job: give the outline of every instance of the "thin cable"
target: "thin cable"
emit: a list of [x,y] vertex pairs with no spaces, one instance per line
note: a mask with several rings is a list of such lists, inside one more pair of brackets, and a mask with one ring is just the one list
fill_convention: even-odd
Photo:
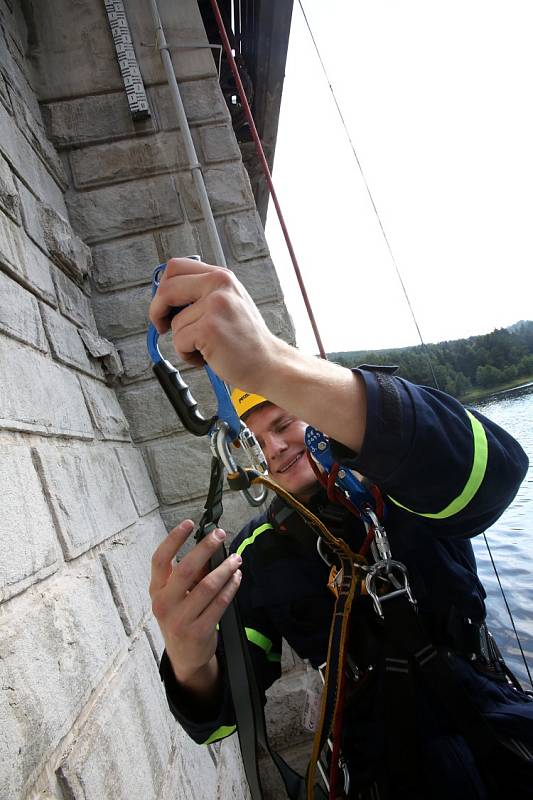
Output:
[[520,651],[530,683],[533,690],[533,681],[521,642],[515,625],[513,616],[504,591],[488,541],[486,534],[484,533],[483,535],[488,552],[499,586],[512,626]]
[[256,149],[278,217],[294,269],[315,337],[321,358],[327,359],[318,328],[292,244],[277,197],[268,165],[239,73],[218,5],[217,0],[211,0],[211,4],[219,30],[220,35],[229,64],[236,83],[237,89]]
[[[298,0],[300,8],[332,96],[362,178],[383,236],[409,308],[421,342],[424,349],[436,388],[439,388],[437,380],[427,346],[424,341],[411,304],[395,258],[368,183],[344,118],[331,83],[324,63],[304,9],[302,4],[302,0]],[[533,681],[519,636],[515,625],[513,616],[509,605],[485,534],[483,534],[492,564],[510,619],[514,634],[520,650],[530,682],[533,689]]]
[[303,6],[301,0],[298,0],[300,8],[329,88],[334,102],[363,181],[389,253],[416,328],[422,345],[425,351],[432,376],[437,389],[439,388],[436,376],[434,372],[432,362],[426,345],[423,338],[403,280],[386,233],[361,163],[352,140],[346,123],[328,75],[326,68]]

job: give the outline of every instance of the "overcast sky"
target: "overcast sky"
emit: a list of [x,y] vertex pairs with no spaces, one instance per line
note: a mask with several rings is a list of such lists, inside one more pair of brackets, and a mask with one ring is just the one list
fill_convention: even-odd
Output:
[[[533,316],[533,3],[529,0],[445,0],[304,0],[303,4],[387,234],[425,341],[434,342],[487,332]],[[302,16],[295,1],[274,169],[274,181],[308,290],[326,351],[392,347],[419,343],[418,334]],[[291,264],[271,202],[267,223],[267,236],[302,350],[318,352],[297,288]]]

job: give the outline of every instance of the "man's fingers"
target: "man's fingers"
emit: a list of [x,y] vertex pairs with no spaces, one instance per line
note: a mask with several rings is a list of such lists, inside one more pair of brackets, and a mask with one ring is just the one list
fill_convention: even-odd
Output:
[[187,623],[193,623],[217,597],[226,590],[225,588],[239,569],[242,562],[241,557],[233,553],[229,558],[225,559],[216,569],[210,572],[200,580],[196,584],[189,593],[183,611],[183,621]]
[[151,594],[165,586],[172,572],[172,561],[191,533],[194,527],[193,520],[185,520],[173,529],[154,552],[152,557],[151,572],[151,580],[149,590]]
[[190,592],[203,577],[206,566],[213,555],[220,546],[226,535],[222,529],[216,529],[201,540],[198,544],[187,553],[173,569],[173,573],[168,582],[166,593],[166,598],[170,605],[174,605],[182,600],[188,592]]
[[223,282],[226,276],[231,276],[230,271],[225,268],[210,265],[188,259],[171,259],[161,277],[160,284],[155,296],[152,300],[149,313],[150,318],[160,334],[166,332],[170,326],[168,315],[172,308],[194,303],[213,288],[213,280],[217,286],[219,277]]
[[208,632],[212,630],[218,623],[223,614],[235,596],[240,586],[242,575],[240,569],[237,569],[224,585],[223,587],[212,600],[199,617],[196,624],[204,631]]

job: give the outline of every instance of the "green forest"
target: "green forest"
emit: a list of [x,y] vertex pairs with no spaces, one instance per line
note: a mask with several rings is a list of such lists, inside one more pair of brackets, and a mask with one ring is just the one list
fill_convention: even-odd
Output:
[[461,400],[472,399],[499,389],[508,388],[533,380],[533,321],[520,321],[507,328],[496,329],[489,334],[431,344],[376,351],[347,351],[327,354],[330,360],[347,367],[353,367],[363,363],[397,365],[401,376],[416,383],[435,387],[435,378],[439,388]]

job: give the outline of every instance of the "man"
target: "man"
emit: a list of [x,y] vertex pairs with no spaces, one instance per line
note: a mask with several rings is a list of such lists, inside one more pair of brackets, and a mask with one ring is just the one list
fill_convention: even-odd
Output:
[[[352,371],[303,355],[271,334],[243,287],[228,270],[185,259],[171,259],[149,313],[160,333],[169,329],[168,312],[174,306],[188,306],[171,321],[176,352],[191,364],[206,361],[227,382],[244,388],[236,396],[266,455],[272,478],[303,502],[356,551],[365,537],[361,523],[318,491],[315,475],[305,455],[303,419],[329,436],[339,460],[380,488],[387,506],[386,526],[394,559],[405,564],[418,606],[417,619],[445,660],[463,694],[502,739],[518,741],[522,759],[505,747],[486,747],[450,710],[454,700],[421,676],[414,689],[406,683],[401,695],[414,691],[407,714],[385,678],[382,627],[367,596],[359,598],[353,606],[349,649],[366,682],[354,702],[346,702],[342,746],[352,774],[352,797],[485,799],[512,793],[533,798],[533,707],[528,695],[510,685],[493,655],[484,652],[484,591],[478,579],[470,539],[490,526],[511,502],[528,466],[522,448],[503,430],[441,392],[412,385],[385,372],[366,369]],[[215,628],[236,591],[259,684],[264,691],[280,674],[279,656],[282,635],[297,652],[317,667],[325,658],[333,598],[326,584],[329,568],[316,552],[316,538],[278,503],[268,514],[249,524],[232,543],[232,555],[208,575],[207,562],[226,534],[215,530],[173,567],[172,560],[193,529],[189,520],[174,529],[154,554],[151,586],[152,606],[167,645],[161,670],[172,712],[197,742],[212,742],[234,731],[233,711]],[[412,775],[402,774],[402,760],[416,765]]]

